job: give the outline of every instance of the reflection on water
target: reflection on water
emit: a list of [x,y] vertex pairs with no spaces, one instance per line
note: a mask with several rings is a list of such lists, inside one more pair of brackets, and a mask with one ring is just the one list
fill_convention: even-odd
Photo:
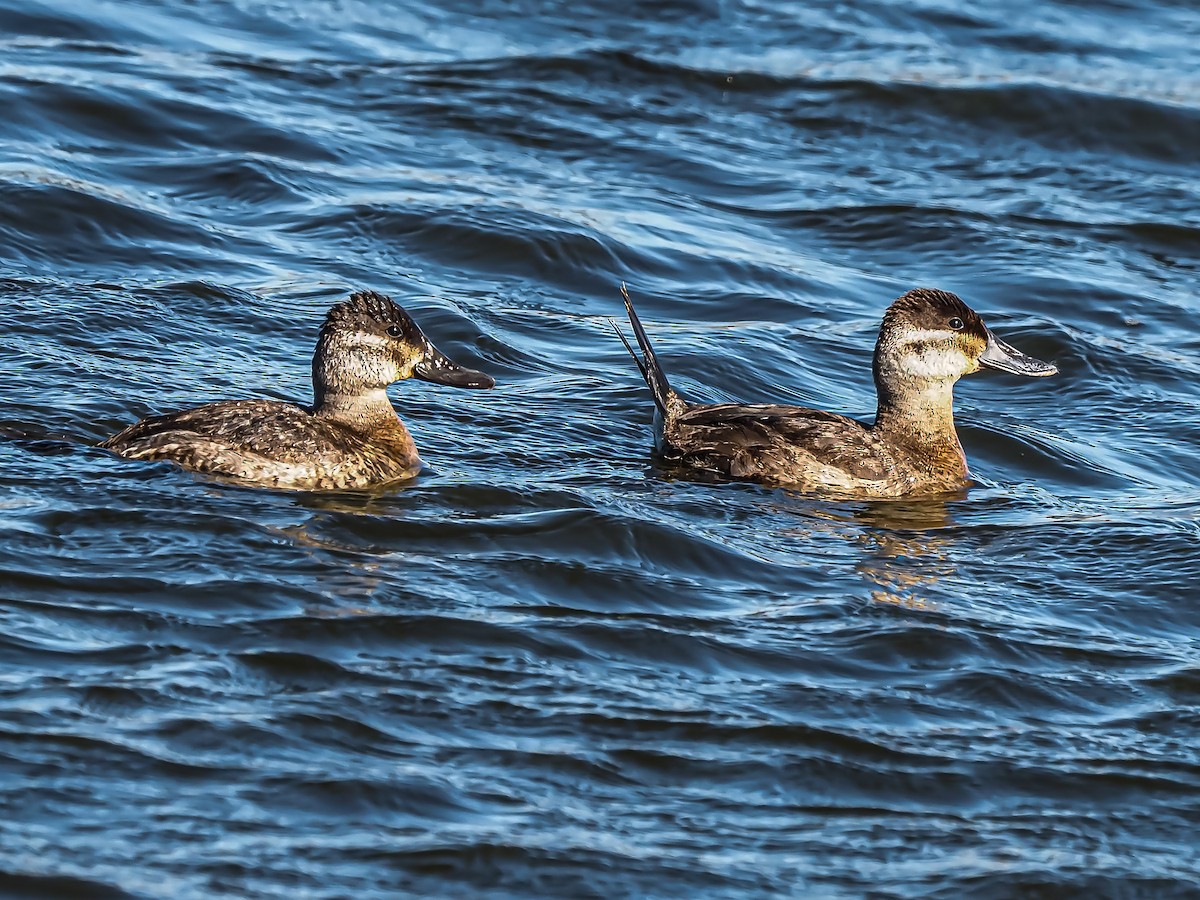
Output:
[[936,536],[913,534],[894,534],[878,533],[863,537],[864,555],[855,569],[878,588],[870,595],[877,601],[897,603],[915,608],[928,608],[931,604],[926,592],[942,578],[958,570],[948,558],[946,541]]
[[[926,592],[942,578],[958,571],[951,558],[954,540],[946,536],[946,531],[954,522],[949,499],[864,504],[854,511],[854,520],[865,527],[858,539],[863,554],[855,569],[879,589],[872,591],[872,599],[918,608],[928,608],[931,604]],[[965,491],[955,499],[965,499]]]
[[954,540],[951,527],[957,524],[954,514],[954,504],[963,502],[966,491],[939,498],[917,500],[814,503],[811,498],[792,492],[780,492],[786,500],[766,500],[762,507],[774,510],[780,519],[803,517],[804,526],[783,526],[778,531],[780,539],[801,547],[811,544],[815,530],[844,542],[853,549],[854,569],[868,584],[872,599],[917,608],[928,608],[933,604],[925,592],[941,579],[959,571],[952,559]]

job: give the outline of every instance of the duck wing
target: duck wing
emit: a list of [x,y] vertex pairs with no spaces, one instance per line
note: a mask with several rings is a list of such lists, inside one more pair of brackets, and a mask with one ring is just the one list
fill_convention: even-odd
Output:
[[877,436],[863,423],[841,415],[801,407],[767,404],[721,404],[693,406],[669,423],[663,434],[662,456],[689,468],[700,469],[730,478],[807,486],[847,487],[854,482],[888,482],[894,478],[894,459]]
[[223,401],[181,412],[148,418],[131,426],[98,445],[128,458],[172,461],[185,468],[260,485],[308,490],[355,489],[413,476],[421,464],[411,437],[399,420],[382,424],[369,434],[314,414],[304,408],[275,400]]
[[102,442],[99,446],[131,458],[178,458],[180,446],[203,444],[218,445],[248,453],[284,460],[306,459],[331,447],[330,424],[316,418],[307,410],[294,404],[268,400],[220,401],[188,410],[143,419]]

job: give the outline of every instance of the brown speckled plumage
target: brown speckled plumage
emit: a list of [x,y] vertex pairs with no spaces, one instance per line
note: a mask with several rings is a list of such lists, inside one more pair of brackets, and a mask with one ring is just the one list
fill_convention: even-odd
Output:
[[436,350],[407,313],[383,294],[364,290],[330,309],[322,326],[313,360],[314,402],[312,408],[271,400],[221,401],[185,411],[144,419],[98,445],[125,457],[152,460],[166,459],[192,470],[264,486],[308,490],[326,490],[363,488],[412,477],[422,466],[413,439],[396,414],[386,393],[388,383],[411,377],[464,387],[492,387],[491,377],[457,366]]
[[952,388],[960,376],[979,370],[981,364],[1029,375],[1053,375],[1055,368],[1025,356],[996,338],[973,310],[954,294],[930,289],[911,290],[892,304],[884,315],[873,363],[879,404],[875,423],[869,425],[847,417],[818,410],[774,404],[690,405],[671,389],[623,286],[623,299],[643,356],[625,342],[649,385],[658,408],[658,448],[664,460],[695,473],[858,497],[899,497],[955,491],[969,484],[967,464],[953,424]]

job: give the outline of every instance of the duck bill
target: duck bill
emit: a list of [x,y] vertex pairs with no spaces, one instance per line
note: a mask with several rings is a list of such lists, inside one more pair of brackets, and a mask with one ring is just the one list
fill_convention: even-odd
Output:
[[414,368],[412,377],[429,382],[456,387],[482,389],[493,388],[495,379],[484,373],[458,365],[443,354],[430,343],[426,342],[424,357]]
[[1054,375],[1058,370],[1055,366],[1026,355],[997,337],[990,329],[986,329],[987,333],[987,346],[979,361],[982,366],[1014,374],[1033,377],[1042,377]]

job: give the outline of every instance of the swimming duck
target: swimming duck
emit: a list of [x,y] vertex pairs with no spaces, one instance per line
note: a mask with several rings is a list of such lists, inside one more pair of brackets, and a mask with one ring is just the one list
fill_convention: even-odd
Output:
[[923,288],[906,292],[885,311],[872,363],[878,401],[875,423],[869,425],[841,415],[807,408],[773,404],[690,404],[671,389],[623,284],[620,291],[642,355],[617,331],[650,388],[656,405],[657,447],[665,460],[695,473],[858,497],[902,497],[957,491],[970,484],[966,460],[954,426],[951,392],[957,379],[986,367],[1024,376],[1051,376],[1057,367],[1025,355],[998,338],[958,296],[941,290]]
[[358,489],[411,477],[422,467],[413,438],[399,418],[385,390],[391,383],[412,377],[444,385],[469,388],[492,388],[493,377],[459,366],[436,349],[409,315],[388,297],[372,291],[360,291],[330,309],[321,328],[312,362],[314,402],[310,408],[274,400],[240,400],[215,402],[193,409],[144,419],[98,445],[127,458],[172,461],[185,468],[263,486],[304,490]]

